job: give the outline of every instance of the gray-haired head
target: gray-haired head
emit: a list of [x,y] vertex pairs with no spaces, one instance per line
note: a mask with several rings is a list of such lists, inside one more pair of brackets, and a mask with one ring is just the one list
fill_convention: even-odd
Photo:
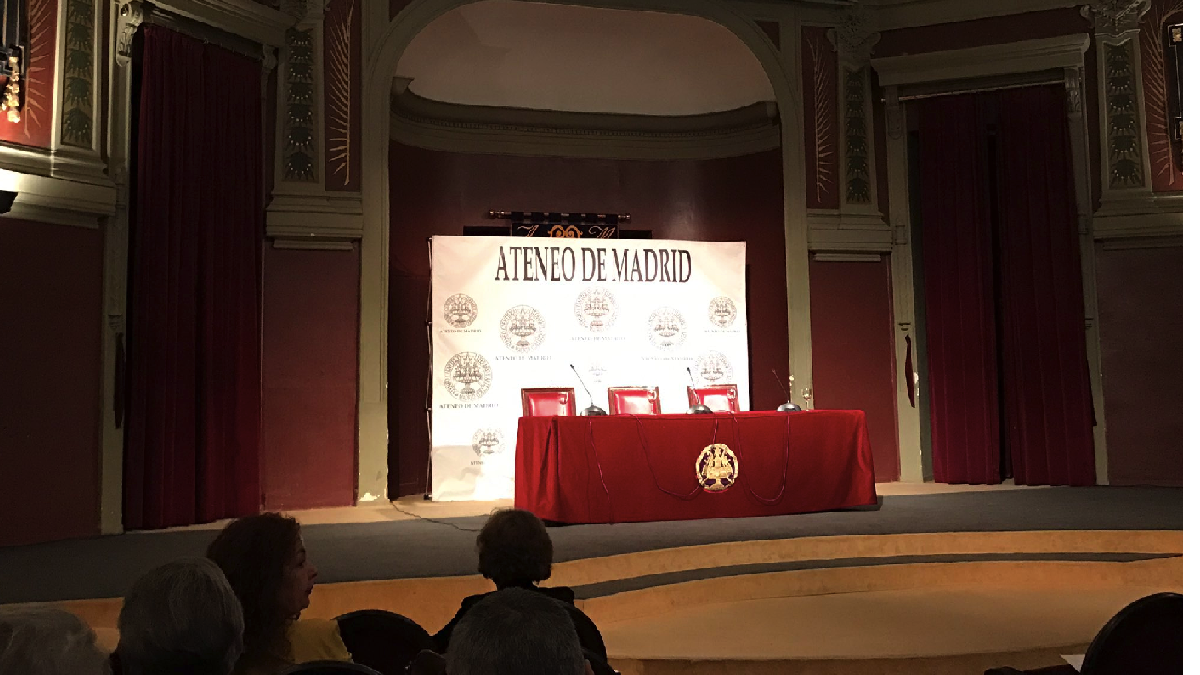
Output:
[[516,588],[511,588],[491,593],[472,607],[454,628],[447,653],[447,672],[451,675],[505,675],[509,673],[521,673],[525,675],[581,675],[587,672],[583,652],[571,618],[562,602],[533,591]]
[[219,567],[206,558],[188,558],[165,564],[152,570],[136,581],[125,598],[118,622],[120,637],[116,652],[125,675],[150,675],[160,673],[192,675],[229,675],[242,652],[243,618],[240,603]]
[[91,628],[73,613],[48,605],[0,606],[0,674],[19,673],[23,675],[106,675],[109,671],[107,656],[97,647],[95,635]]

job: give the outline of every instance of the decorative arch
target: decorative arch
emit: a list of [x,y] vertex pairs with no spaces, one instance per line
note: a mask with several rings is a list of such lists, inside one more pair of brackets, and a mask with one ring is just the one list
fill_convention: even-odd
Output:
[[[372,17],[365,17],[362,110],[362,209],[358,419],[358,501],[367,502],[387,498],[387,309],[390,213],[388,171],[389,107],[392,78],[399,58],[418,33],[444,13],[482,0],[413,0],[388,23],[385,31],[372,27]],[[800,94],[797,52],[786,29],[779,48],[755,20],[715,0],[543,0],[549,2],[599,8],[674,13],[709,19],[734,33],[755,55],[772,85],[779,110],[784,186],[784,219],[787,268],[789,356],[791,371],[800,387],[811,387],[811,337],[809,320],[808,239],[805,215],[805,191],[802,108]],[[387,16],[387,3],[379,3],[379,20]]]

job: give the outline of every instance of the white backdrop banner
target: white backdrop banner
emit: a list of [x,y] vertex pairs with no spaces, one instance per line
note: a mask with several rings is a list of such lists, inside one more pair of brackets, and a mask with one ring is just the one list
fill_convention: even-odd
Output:
[[490,500],[513,497],[517,422],[522,413],[520,389],[534,387],[574,387],[580,411],[590,400],[569,366],[575,365],[600,407],[607,409],[608,386],[659,386],[663,413],[687,412],[688,367],[699,385],[737,383],[741,410],[750,409],[745,301],[745,243],[505,237],[433,237],[432,248],[432,497],[436,500]]

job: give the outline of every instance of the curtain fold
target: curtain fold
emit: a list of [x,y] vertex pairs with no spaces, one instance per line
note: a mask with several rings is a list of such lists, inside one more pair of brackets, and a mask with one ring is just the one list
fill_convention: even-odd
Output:
[[1019,484],[1095,485],[1092,403],[1086,349],[1084,301],[1065,94],[1059,85],[1013,89],[999,93],[999,116],[996,169],[999,195],[998,215],[1001,327],[1005,437],[1012,460],[1014,481]]
[[927,335],[927,371],[932,427],[933,476],[937,482],[982,484],[1000,482],[1000,431],[992,236],[985,135],[977,96],[965,95],[926,99],[919,103],[918,114],[923,131],[920,135],[920,186]]
[[261,68],[257,62],[159,26],[147,25],[143,30],[130,237],[129,400],[125,471],[125,526],[130,529],[177,526],[255,513],[260,503],[260,247],[263,215],[261,165]]

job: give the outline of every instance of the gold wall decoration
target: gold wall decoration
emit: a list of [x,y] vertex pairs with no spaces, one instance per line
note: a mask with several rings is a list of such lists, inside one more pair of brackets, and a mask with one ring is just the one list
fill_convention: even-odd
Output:
[[815,184],[819,203],[836,188],[835,178],[836,162],[836,124],[837,92],[836,81],[830,77],[829,57],[812,38],[806,41],[812,58],[813,72],[814,148]]
[[[340,3],[335,2],[328,5],[326,19],[330,31],[326,54],[329,65],[327,70],[328,124],[327,154],[331,179],[334,183],[344,187],[350,184],[352,160],[351,130],[352,122],[351,99],[352,86],[351,35],[356,2],[352,0],[346,0]],[[333,15],[338,11],[344,11],[344,16]]]

